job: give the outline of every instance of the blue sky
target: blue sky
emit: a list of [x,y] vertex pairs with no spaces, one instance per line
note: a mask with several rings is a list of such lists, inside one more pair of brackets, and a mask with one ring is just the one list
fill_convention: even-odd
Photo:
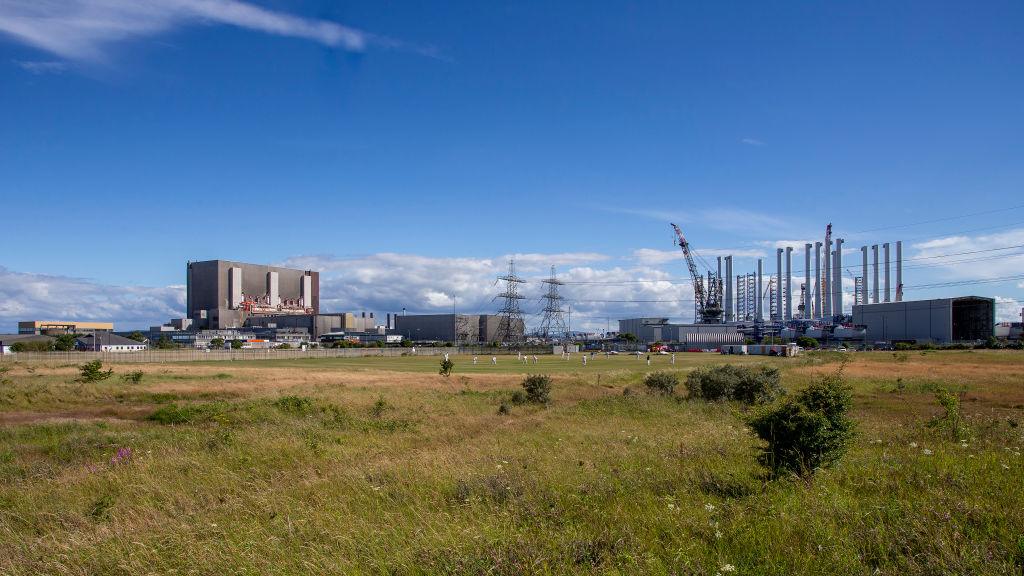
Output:
[[[641,313],[688,317],[692,304],[592,302],[582,300],[686,299],[685,268],[674,252],[668,220],[678,220],[702,255],[737,254],[736,272],[750,270],[758,253],[774,272],[774,245],[819,240],[828,221],[847,242],[847,263],[855,275],[860,244],[906,240],[908,299],[969,293],[997,296],[1002,320],[1019,319],[1024,279],[912,290],[911,286],[1021,276],[1024,249],[992,250],[1024,244],[1024,144],[1024,5],[1019,2],[707,3],[659,2],[361,2],[193,0],[0,0],[0,184],[7,244],[0,258],[0,332],[34,317],[113,318],[121,328],[148,326],[183,310],[184,263],[213,258],[306,265],[324,271],[325,302],[332,310],[450,310],[452,295],[470,311],[487,311],[493,278],[508,255],[520,253],[524,274],[536,279],[555,263],[568,279],[608,283],[567,286],[581,326],[604,327],[608,319]],[[654,278],[661,284],[629,285],[626,280]]]

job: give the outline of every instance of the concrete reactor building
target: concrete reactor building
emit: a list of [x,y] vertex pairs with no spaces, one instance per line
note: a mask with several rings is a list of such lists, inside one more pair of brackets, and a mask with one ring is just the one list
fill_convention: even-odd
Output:
[[187,263],[187,294],[186,313],[196,329],[219,329],[242,328],[250,317],[262,316],[317,315],[319,311],[319,272],[221,260],[211,260]]

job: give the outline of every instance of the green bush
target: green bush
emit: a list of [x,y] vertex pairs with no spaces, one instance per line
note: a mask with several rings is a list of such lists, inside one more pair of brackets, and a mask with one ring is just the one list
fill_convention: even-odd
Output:
[[179,407],[176,403],[161,407],[147,417],[147,420],[167,425],[185,424],[203,420],[209,417],[210,410],[202,405],[185,405]]
[[527,398],[526,393],[522,390],[513,390],[510,395],[510,402],[516,405],[521,405],[527,403]]
[[48,352],[53,350],[53,342],[49,340],[40,340],[36,341],[24,341],[16,342],[11,345],[11,351],[16,352]]
[[235,350],[242,349],[243,345],[243,341],[238,339],[235,339],[230,342],[230,345],[231,349]]
[[840,369],[835,374],[826,376],[795,396],[779,404],[765,408],[748,420],[748,424],[767,445],[759,456],[760,463],[777,475],[782,472],[791,472],[805,477],[811,475],[816,469],[831,465],[840,459],[845,452],[854,433],[855,423],[848,415],[852,402],[851,390],[845,383]]
[[144,371],[139,370],[126,373],[121,375],[122,381],[126,383],[139,384],[142,380],[144,376]]
[[666,395],[673,395],[675,387],[679,384],[679,379],[678,375],[672,372],[662,371],[658,371],[647,374],[644,379],[644,383],[650,392]]
[[449,378],[454,366],[454,362],[447,358],[443,358],[440,363],[439,374]]
[[961,412],[960,401],[958,396],[944,389],[941,389],[936,392],[936,399],[945,411],[943,415],[935,418],[930,424],[935,427],[942,428],[948,431],[954,439],[962,441],[967,439],[970,435],[970,430],[965,421]]
[[687,375],[686,386],[690,397],[711,400],[736,400],[749,404],[758,404],[771,402],[783,393],[779,369],[768,365],[752,366],[720,365],[700,367]]
[[77,339],[77,335],[73,334],[63,334],[56,336],[53,342],[53,349],[57,351],[71,351],[75,350],[75,346]]
[[313,408],[313,402],[311,398],[293,395],[287,395],[277,399],[272,403],[275,407],[283,412],[295,414],[307,414],[311,412]]
[[78,366],[81,374],[78,381],[87,383],[101,381],[111,377],[113,373],[113,369],[102,370],[103,366],[102,361],[97,359]]
[[546,375],[528,375],[521,384],[525,392],[527,401],[540,404],[546,404],[550,401],[551,381],[550,377]]

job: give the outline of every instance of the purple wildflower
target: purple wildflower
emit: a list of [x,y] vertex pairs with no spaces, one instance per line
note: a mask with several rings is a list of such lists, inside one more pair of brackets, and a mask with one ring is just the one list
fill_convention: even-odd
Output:
[[132,456],[132,452],[131,448],[127,447],[123,447],[118,449],[117,453],[111,458],[111,465],[117,465],[126,463],[130,460]]

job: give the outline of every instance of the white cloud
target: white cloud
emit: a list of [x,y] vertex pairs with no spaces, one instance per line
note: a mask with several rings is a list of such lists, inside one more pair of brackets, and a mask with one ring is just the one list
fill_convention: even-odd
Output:
[[146,327],[165,322],[170,318],[183,316],[185,307],[185,286],[148,287],[104,285],[87,279],[11,271],[0,266],[0,329],[13,331],[20,320],[80,320],[115,321],[115,326]]
[[[632,258],[642,264],[649,265],[656,265],[683,259],[682,251],[678,249],[672,250],[660,250],[648,248],[641,248],[633,251]],[[752,249],[709,248],[700,250],[700,255],[708,258],[732,255],[735,259],[744,258],[749,258],[753,259],[766,257],[766,253],[762,250]]]
[[752,146],[758,147],[762,147],[766,145],[764,142],[754,138],[746,137],[740,140],[741,143]]
[[1021,313],[1024,306],[1020,300],[998,296],[994,296],[996,312],[996,322],[1022,322]]
[[31,61],[13,60],[15,64],[25,70],[35,75],[50,74],[58,74],[67,70],[68,66],[67,62],[53,61]]
[[371,41],[392,46],[394,42],[331,21],[305,18],[267,9],[239,0],[1,0],[0,5],[0,31],[27,44],[69,60],[102,61],[110,44],[155,35],[186,25],[230,25],[275,35],[300,38],[351,51],[363,51]]
[[913,253],[904,256],[904,270],[929,270],[942,272],[945,279],[976,279],[996,278],[1020,274],[1024,264],[1024,228],[1019,228],[1000,233],[975,236],[954,236],[937,238],[912,245]]

